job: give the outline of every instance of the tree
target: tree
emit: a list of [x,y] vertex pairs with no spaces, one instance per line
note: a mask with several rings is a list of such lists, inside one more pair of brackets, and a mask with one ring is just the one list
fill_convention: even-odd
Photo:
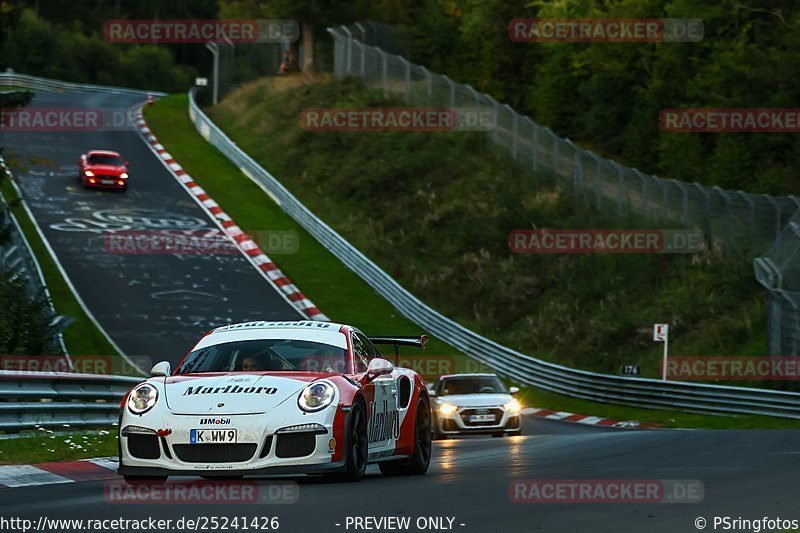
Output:
[[[297,66],[305,73],[314,74],[317,62],[315,55],[316,44],[318,40],[325,37],[327,27],[350,21],[369,18],[370,8],[366,0],[356,0],[352,2],[345,2],[338,0],[261,0],[257,1],[247,0],[241,0],[221,6],[222,17],[261,16],[271,19],[290,19],[298,22],[300,29],[300,38],[290,44],[290,60],[297,65],[300,55],[300,45],[302,41],[302,64]],[[253,12],[257,10],[259,15]]]

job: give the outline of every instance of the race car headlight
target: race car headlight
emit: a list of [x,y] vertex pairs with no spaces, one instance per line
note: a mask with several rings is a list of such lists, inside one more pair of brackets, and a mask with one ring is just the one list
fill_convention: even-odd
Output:
[[442,403],[438,409],[439,413],[444,416],[449,416],[456,412],[457,406],[447,403]]
[[128,174],[124,172],[119,175],[120,180],[121,179],[126,179],[128,178]]
[[522,407],[520,403],[515,399],[510,400],[510,401],[503,405],[504,409],[508,411],[513,414],[517,414],[521,411]]
[[149,384],[145,383],[135,388],[130,394],[128,400],[128,408],[131,413],[139,415],[143,414],[153,407],[157,401],[158,397],[158,392],[156,388]]
[[319,411],[329,406],[332,402],[335,395],[335,389],[330,383],[319,381],[310,384],[302,390],[298,398],[298,405],[303,411],[310,412],[314,412]]
[[88,170],[87,169],[84,173],[87,177],[91,177],[95,175],[94,174],[92,171]]

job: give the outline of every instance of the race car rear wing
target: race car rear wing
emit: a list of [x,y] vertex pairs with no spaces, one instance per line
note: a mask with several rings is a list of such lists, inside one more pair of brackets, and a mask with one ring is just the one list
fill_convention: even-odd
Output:
[[428,335],[420,335],[419,337],[405,336],[383,336],[369,337],[369,339],[373,344],[392,345],[394,346],[395,356],[395,366],[397,366],[399,359],[399,346],[413,346],[424,350],[428,339]]

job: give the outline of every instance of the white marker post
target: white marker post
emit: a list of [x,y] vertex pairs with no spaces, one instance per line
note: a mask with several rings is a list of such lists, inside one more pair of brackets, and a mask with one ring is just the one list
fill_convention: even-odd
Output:
[[668,324],[654,324],[653,329],[653,340],[657,342],[663,342],[664,344],[663,357],[662,380],[667,381],[667,370],[668,348]]

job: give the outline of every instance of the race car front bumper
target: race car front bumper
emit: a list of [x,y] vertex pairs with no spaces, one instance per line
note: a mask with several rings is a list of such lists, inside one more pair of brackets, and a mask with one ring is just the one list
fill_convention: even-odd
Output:
[[[514,433],[520,430],[521,418],[519,412],[510,412],[502,406],[471,408],[460,408],[450,415],[445,415],[437,411],[434,415],[435,430],[441,435]],[[494,416],[493,420],[477,422],[471,420],[475,415],[482,416]]]
[[82,182],[85,187],[100,189],[105,189],[126,190],[128,187],[128,180],[109,176],[107,177],[102,176],[94,178],[93,182],[88,178],[82,178]]
[[[334,407],[330,413],[316,413],[303,417],[302,424],[293,424],[287,419],[271,420],[267,415],[233,415],[225,417],[224,428],[236,429],[236,442],[214,443],[198,443],[191,433],[198,430],[200,417],[193,415],[170,416],[168,426],[153,427],[129,417],[123,417],[119,441],[120,463],[118,474],[129,476],[167,476],[176,475],[229,476],[335,472],[345,467],[344,459],[334,460],[337,448],[346,451],[345,432],[334,428]],[[221,429],[215,426],[203,428],[209,432]],[[350,412],[342,413],[347,418]]]

